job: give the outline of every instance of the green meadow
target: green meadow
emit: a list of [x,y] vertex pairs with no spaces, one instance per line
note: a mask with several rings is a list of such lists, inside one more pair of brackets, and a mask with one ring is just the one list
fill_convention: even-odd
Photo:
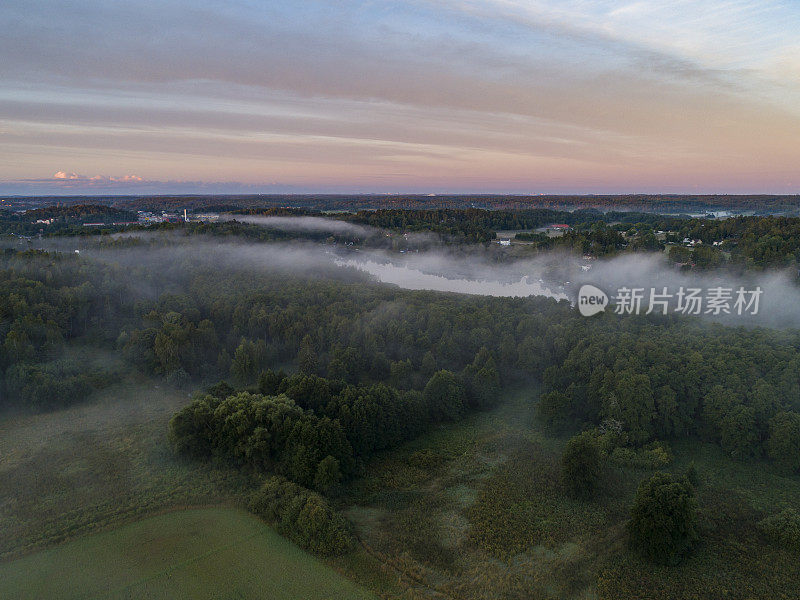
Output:
[[253,599],[257,598],[322,600],[369,599],[373,596],[280,536],[256,518],[245,511],[229,508],[208,508],[175,511],[151,517],[110,530],[86,536],[46,550],[0,565],[0,597],[31,600],[92,598],[115,599],[132,598]]
[[283,538],[259,520],[236,507],[250,483],[234,471],[180,459],[169,448],[165,435],[170,414],[187,401],[185,393],[141,379],[125,381],[98,394],[93,402],[54,413],[8,419],[0,435],[0,598],[232,598],[371,598],[355,581],[386,598],[524,599],[529,597],[590,599],[705,597],[800,597],[797,573],[800,551],[773,548],[756,529],[757,521],[781,507],[799,508],[800,477],[783,475],[767,462],[734,462],[715,445],[693,441],[673,444],[674,460],[664,469],[680,473],[694,463],[699,476],[702,542],[679,567],[652,566],[628,551],[625,526],[636,487],[652,470],[610,464],[600,496],[589,502],[569,498],[560,479],[560,455],[567,437],[543,429],[533,416],[539,391],[535,384],[507,391],[499,407],[435,429],[408,443],[377,455],[365,465],[364,474],[346,485],[332,501],[350,519],[365,549],[323,563]]

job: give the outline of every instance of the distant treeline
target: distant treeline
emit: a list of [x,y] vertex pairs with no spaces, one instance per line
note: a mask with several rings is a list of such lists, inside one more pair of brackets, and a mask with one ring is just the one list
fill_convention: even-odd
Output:
[[336,215],[339,219],[376,227],[406,231],[431,231],[465,241],[476,242],[487,242],[495,238],[495,232],[499,230],[530,230],[553,224],[566,224],[572,226],[589,226],[596,223],[618,222],[631,224],[635,223],[677,225],[685,219],[667,218],[656,214],[613,211],[605,213],[594,209],[567,211],[545,209],[507,210],[490,210],[470,208],[461,210],[443,209],[419,210],[407,210],[391,209],[371,211],[360,211],[354,214]]
[[543,208],[563,210],[590,208],[605,210],[625,210],[662,213],[694,213],[712,210],[795,212],[800,208],[800,195],[671,195],[667,194],[645,195],[503,195],[478,194],[458,195],[396,195],[286,194],[282,195],[227,195],[187,196],[183,195],[95,197],[84,196],[58,197],[15,197],[5,199],[16,208],[34,208],[59,204],[65,205],[98,203],[128,210],[180,210],[184,209],[210,211],[291,207],[318,210],[350,211],[384,209],[420,210],[431,209],[462,209],[474,207],[495,210],[513,210]]
[[[7,233],[14,233],[20,235],[33,235],[41,232],[49,234],[84,233],[90,228],[84,228],[84,223],[100,223],[107,224],[136,222],[138,216],[135,212],[97,204],[76,204],[68,205],[50,206],[28,210],[23,212],[13,212],[9,210],[0,210],[0,234]],[[37,221],[50,221],[50,223],[37,223]]]
[[[687,215],[667,216],[651,213],[586,209],[567,211],[538,208],[521,210],[449,209],[410,210],[386,209],[329,214],[305,208],[240,208],[229,212],[229,216],[301,217],[312,216],[335,219],[399,233],[431,232],[441,236],[441,241],[448,244],[489,243],[499,230],[524,231],[515,238],[527,242],[529,251],[559,248],[601,257],[625,251],[659,251],[673,243],[670,256],[674,262],[700,268],[712,268],[728,265],[741,269],[798,266],[800,262],[800,217],[735,217],[724,219],[691,218]],[[134,213],[100,205],[66,205],[32,210],[22,213],[0,211],[0,232],[28,236],[39,234],[47,236],[92,235],[125,231],[179,231],[189,235],[237,236],[260,241],[288,241],[300,239],[361,245],[376,248],[399,249],[429,245],[436,241],[354,232],[328,232],[321,230],[288,230],[280,227],[234,221],[178,223],[138,224]],[[553,224],[564,224],[570,227],[563,236],[549,237],[532,233],[536,229]],[[703,242],[690,249],[682,247],[684,238]],[[38,220],[53,220],[50,224],[34,223]],[[86,222],[98,224],[87,227]]]

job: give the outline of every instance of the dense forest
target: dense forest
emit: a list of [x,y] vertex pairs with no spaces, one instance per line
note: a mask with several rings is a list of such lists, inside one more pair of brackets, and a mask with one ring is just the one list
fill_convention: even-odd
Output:
[[277,208],[290,206],[320,211],[335,210],[359,210],[394,209],[407,210],[483,208],[494,210],[519,210],[543,208],[565,210],[587,208],[677,214],[721,210],[769,212],[796,212],[800,204],[798,195],[682,195],[678,194],[638,195],[503,195],[478,194],[456,195],[445,194],[435,195],[347,195],[327,194],[293,195],[121,196],[104,198],[81,196],[8,197],[4,201],[20,208],[31,208],[61,204],[85,204],[101,201],[115,207],[130,210],[181,210],[185,208],[208,211],[246,209]]
[[[50,235],[55,234],[76,234],[99,233],[101,226],[120,229],[127,223],[136,222],[137,216],[135,212],[96,204],[75,204],[62,206],[52,206],[33,209],[22,212],[14,212],[7,210],[0,210],[0,234],[34,235],[46,232]],[[87,227],[85,223],[92,223],[92,227]]]
[[[433,378],[451,377],[462,394],[435,408],[424,395],[428,420],[452,420],[467,410],[491,405],[496,386],[526,378],[542,378],[552,390],[541,401],[540,413],[550,423],[595,426],[614,421],[625,444],[637,447],[654,440],[690,436],[716,440],[734,457],[769,456],[787,463],[792,451],[775,437],[794,428],[800,394],[800,338],[796,333],[714,327],[685,320],[605,316],[587,320],[577,316],[567,304],[546,299],[445,296],[428,292],[400,292],[362,282],[356,273],[343,279],[262,274],[256,282],[246,275],[227,273],[185,258],[155,271],[144,264],[122,276],[123,267],[74,255],[6,250],[3,254],[2,285],[9,301],[3,306],[2,360],[7,401],[39,409],[70,402],[90,385],[99,385],[104,378],[95,373],[77,375],[77,367],[61,359],[65,340],[88,339],[95,343],[113,344],[130,365],[181,384],[199,380],[228,379],[243,386],[255,383],[261,374],[276,365],[295,366],[307,377],[327,377],[316,401],[288,395],[302,409],[319,411],[319,417],[343,423],[340,395],[369,398],[378,393],[386,405],[418,402],[405,392],[425,390]],[[131,290],[143,284],[165,291],[151,298],[141,298]],[[291,377],[263,392],[284,393]],[[404,425],[416,430],[425,423],[412,424],[406,413]],[[391,440],[385,432],[368,436]]]
[[[372,462],[427,435],[499,409],[509,390],[532,390],[524,401],[535,409],[536,423],[557,439],[566,438],[558,484],[579,503],[599,502],[620,469],[651,471],[670,468],[675,444],[714,444],[733,463],[763,463],[791,478],[800,472],[800,331],[726,327],[687,317],[601,314],[585,319],[568,302],[542,297],[509,298],[406,290],[377,284],[358,270],[280,258],[287,248],[301,242],[324,248],[353,242],[351,233],[291,230],[227,220],[219,223],[161,224],[123,236],[54,237],[52,242],[80,241],[80,251],[5,249],[0,256],[0,283],[4,297],[0,330],[3,412],[32,413],[57,410],[81,403],[128,371],[193,395],[170,421],[168,439],[173,450],[188,461],[232,469],[249,477],[246,505],[280,532],[311,552],[331,556],[353,553],[358,537],[337,506],[358,481],[373,475]],[[640,483],[626,523],[631,550],[649,562],[677,566],[706,536],[698,520],[697,473],[687,472],[656,473]],[[631,227],[639,234],[670,224],[675,235],[736,238],[739,250],[759,266],[792,263],[785,245],[771,258],[754,259],[763,236],[794,238],[793,219],[755,218],[710,222],[630,216],[631,222],[606,225],[600,213],[585,213],[580,226],[529,251],[572,245],[601,255],[632,251]],[[513,216],[470,209],[456,213],[431,211],[402,214],[388,211],[351,215],[346,220],[386,231],[432,231],[454,237],[495,228],[531,228],[551,220],[552,213],[526,212]],[[794,512],[773,510],[757,523],[775,548],[792,548],[796,538],[779,533],[800,523]],[[497,552],[497,533],[473,531],[476,546]],[[355,243],[392,250],[387,235],[368,235]],[[482,504],[472,512],[478,522],[492,522],[494,507]],[[303,217],[314,213],[279,209],[265,216]],[[413,460],[434,470],[437,458],[422,452]],[[663,510],[671,511],[678,531],[662,521]],[[503,261],[497,245],[488,244],[484,252]],[[88,349],[106,359],[86,362]]]

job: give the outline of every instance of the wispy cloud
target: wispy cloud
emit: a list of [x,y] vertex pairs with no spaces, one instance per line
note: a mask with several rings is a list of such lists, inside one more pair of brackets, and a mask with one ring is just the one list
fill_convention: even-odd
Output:
[[223,194],[286,193],[301,191],[275,183],[260,184],[255,186],[234,182],[164,180],[148,180],[136,175],[111,176],[105,175],[88,176],[73,172],[59,171],[50,178],[36,178],[0,181],[0,196],[37,195],[140,195],[161,193],[178,194]]
[[142,183],[145,181],[142,177],[135,175],[126,175],[118,177],[103,175],[86,176],[72,172],[58,171],[53,175],[53,179],[59,181],[75,181],[86,182],[90,184],[102,184],[125,183]]
[[792,3],[734,0],[672,1],[495,0],[288,2],[141,0],[129,3],[77,0],[54,22],[55,0],[8,0],[0,9],[0,165],[6,178],[34,179],[67,163],[82,172],[135,172],[148,181],[241,181],[250,185],[279,180],[290,186],[372,191],[413,189],[481,189],[493,191],[798,191],[796,165],[800,159],[800,73],[796,34],[800,12]]

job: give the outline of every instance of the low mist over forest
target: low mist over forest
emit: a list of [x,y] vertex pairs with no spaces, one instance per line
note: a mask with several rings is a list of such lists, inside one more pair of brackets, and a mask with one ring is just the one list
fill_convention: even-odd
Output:
[[800,2],[739,0],[702,2],[517,0],[277,2],[3,0],[0,4],[0,600],[264,600],[800,600]]
[[[736,582],[731,597],[796,592],[791,572],[799,550],[792,532],[800,506],[800,349],[796,220],[785,217],[700,218],[631,213],[492,212],[476,210],[323,214],[299,209],[249,209],[154,223],[114,220],[131,216],[77,204],[6,216],[1,266],[4,303],[0,350],[3,412],[1,550],[7,558],[181,503],[232,502],[248,509],[295,543],[390,598],[412,590],[423,598],[457,588],[466,597],[515,597],[511,590],[558,590],[556,596],[661,597],[679,576],[686,595],[717,588],[720,571]],[[650,311],[651,291],[731,289],[727,310],[681,311],[671,304]],[[682,533],[666,546],[646,504],[668,488],[681,495]],[[577,310],[578,290],[587,283],[606,291],[610,305],[591,318]],[[758,306],[738,312],[733,302],[735,290],[760,290]],[[621,288],[642,288],[641,310],[620,310]],[[760,558],[746,568],[738,550],[742,534]],[[52,482],[34,496],[16,490],[32,489],[37,478]],[[88,463],[103,479],[92,478],[75,461]],[[478,581],[498,581],[491,593]],[[548,583],[528,579],[540,572]]]

